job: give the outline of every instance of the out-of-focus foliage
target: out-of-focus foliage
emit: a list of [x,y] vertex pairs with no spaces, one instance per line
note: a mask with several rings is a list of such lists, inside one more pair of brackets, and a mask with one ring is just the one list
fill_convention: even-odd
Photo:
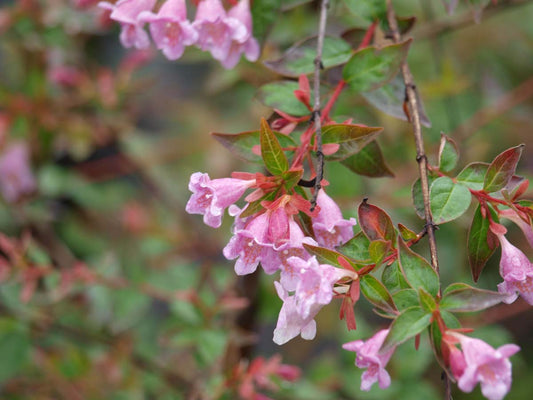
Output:
[[[255,90],[277,76],[263,65],[242,62],[235,70],[225,71],[198,51],[189,50],[181,61],[173,63],[145,51],[123,51],[107,17],[93,7],[93,1],[4,1],[0,7],[0,154],[24,142],[36,182],[14,199],[0,203],[0,397],[8,399],[156,399],[237,398],[245,383],[254,381],[258,391],[277,399],[424,399],[440,397],[441,385],[429,346],[403,346],[390,362],[393,385],[386,391],[359,392],[360,372],[353,367],[353,354],[341,350],[340,343],[368,337],[378,320],[369,304],[358,303],[358,331],[348,333],[332,308],[318,315],[319,335],[312,343],[296,340],[280,348],[272,344],[272,333],[280,303],[267,276],[235,277],[232,263],[224,260],[220,250],[229,238],[228,229],[210,230],[184,211],[189,174],[200,169],[222,178],[240,166],[208,133],[259,130],[258,120],[271,112],[256,99],[274,98],[280,91]],[[491,160],[504,149],[525,142],[519,172],[533,178],[533,145],[529,135],[532,116],[533,3],[501,0],[486,9],[479,25],[474,22],[470,9],[461,3],[450,17],[438,1],[396,0],[398,15],[417,17],[408,59],[432,127],[425,129],[428,151],[436,165],[441,130],[459,144],[462,166],[473,160]],[[411,186],[418,176],[409,125],[390,117],[392,104],[383,112],[373,106],[377,97],[344,91],[333,113],[337,118],[357,116],[355,122],[385,127],[378,140],[393,176],[372,180],[348,173],[343,164],[329,163],[325,174],[346,216],[356,216],[356,206],[365,197],[393,212],[395,220],[423,229],[411,204]],[[523,347],[514,360],[514,383],[508,399],[527,398],[533,365],[531,309],[521,301],[471,317],[469,322],[496,347],[512,340]],[[261,60],[275,60],[297,40],[308,44],[316,34],[317,14],[314,2],[290,1],[271,26],[258,28],[266,36]],[[473,209],[456,223],[443,226],[437,234],[442,278],[445,284],[459,277],[472,284],[465,245]],[[328,29],[334,34],[357,26],[367,28],[368,20],[352,13],[357,2],[332,1]],[[492,288],[498,283],[497,260],[491,260],[478,285]],[[296,382],[297,371],[282,364],[273,354],[281,353],[285,362],[303,367],[303,376]],[[478,388],[471,396],[454,392],[454,398],[482,398]],[[521,233],[509,228],[517,244]],[[391,88],[380,95],[392,100]],[[333,68],[327,72],[334,78],[338,72]]]

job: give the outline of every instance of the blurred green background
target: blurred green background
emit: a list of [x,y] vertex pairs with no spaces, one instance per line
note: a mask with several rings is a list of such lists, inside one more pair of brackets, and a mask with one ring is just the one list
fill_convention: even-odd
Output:
[[[235,133],[259,128],[259,119],[272,113],[254,97],[258,86],[279,78],[260,63],[242,62],[233,70],[225,70],[199,50],[188,49],[182,59],[172,63],[154,52],[127,51],[118,44],[118,26],[110,24],[93,9],[76,7],[77,1],[0,1],[0,152],[16,141],[28,144],[37,189],[15,202],[0,202],[0,399],[184,399],[239,398],[227,379],[233,367],[253,357],[281,354],[284,362],[304,369],[301,379],[293,384],[280,380],[277,391],[264,390],[274,399],[429,399],[442,397],[441,373],[424,336],[418,352],[410,341],[397,350],[388,367],[394,383],[386,390],[359,391],[361,371],[353,366],[354,354],[341,349],[341,343],[368,337],[385,322],[363,300],[356,305],[358,329],[349,333],[338,319],[339,302],[335,301],[319,313],[317,339],[308,342],[298,338],[279,348],[271,340],[281,302],[271,284],[275,278],[259,274],[237,278],[231,262],[224,259],[221,250],[230,238],[230,218],[216,231],[202,224],[201,217],[185,214],[188,178],[195,171],[208,172],[213,179],[229,176],[232,171],[254,171],[258,168],[235,159],[208,135],[212,132]],[[429,161],[435,163],[441,131],[456,139],[461,151],[460,168],[473,161],[489,162],[500,152],[519,143],[526,143],[518,174],[533,178],[533,142],[530,135],[533,112],[533,2],[501,0],[486,9],[479,25],[474,22],[470,7],[462,2],[453,16],[447,15],[440,1],[395,0],[397,15],[416,17],[409,63],[433,127],[424,129]],[[356,207],[364,197],[390,212],[394,219],[419,232],[424,224],[413,211],[410,190],[418,174],[410,126],[375,109],[362,97],[346,89],[332,115],[353,118],[356,123],[385,127],[378,140],[395,178],[371,179],[353,174],[338,163],[326,165],[329,194],[337,200],[346,216],[356,216]],[[498,306],[481,314],[465,315],[464,325],[477,328],[475,334],[495,347],[512,341],[523,348],[513,359],[513,385],[507,399],[526,399],[531,392],[528,379],[533,379],[533,311],[521,300],[509,306]],[[317,3],[286,1],[265,42],[260,61],[275,59],[296,41],[316,34]],[[439,229],[437,236],[443,282],[462,280],[473,285],[464,248],[474,206],[464,217]],[[335,36],[352,27],[365,25],[338,0],[331,3],[327,32]],[[490,289],[499,283],[497,252],[477,285]],[[518,230],[510,226],[510,240],[532,257],[532,252]],[[478,386],[471,395],[454,391],[454,399],[482,399]],[[424,240],[416,251],[425,252]]]

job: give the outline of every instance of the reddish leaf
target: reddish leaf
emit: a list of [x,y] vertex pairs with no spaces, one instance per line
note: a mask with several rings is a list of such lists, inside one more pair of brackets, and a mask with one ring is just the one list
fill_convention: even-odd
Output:
[[362,230],[371,241],[378,240],[384,240],[393,243],[396,235],[394,226],[393,225],[391,219],[387,213],[378,207],[370,204],[369,205],[366,198],[360,205],[358,210],[359,222]]
[[[467,245],[468,257],[471,270],[474,281],[477,282],[482,271],[486,263],[498,246],[499,242],[496,236],[489,228],[489,219],[482,217],[481,208],[478,206],[475,212],[469,232]],[[495,212],[489,208],[492,218],[497,222],[497,216]]]
[[520,158],[524,146],[523,144],[509,149],[501,153],[493,160],[488,169],[484,181],[483,190],[490,193],[498,191],[504,188],[512,178],[516,169],[517,164]]

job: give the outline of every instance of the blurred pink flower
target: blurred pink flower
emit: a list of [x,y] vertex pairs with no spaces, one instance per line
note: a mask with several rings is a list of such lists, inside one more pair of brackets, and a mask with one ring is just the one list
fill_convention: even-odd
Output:
[[242,53],[244,53],[246,58],[250,61],[255,61],[259,58],[260,50],[259,42],[252,36],[252,16],[251,16],[249,0],[242,0],[230,10],[229,9],[228,16],[241,22],[247,30],[246,39],[232,39],[230,47],[227,56],[221,60],[221,63],[225,68],[230,69],[234,67],[239,61]]
[[348,220],[343,219],[340,209],[333,199],[326,194],[324,190],[320,190],[317,197],[317,204],[320,208],[318,215],[312,219],[313,228],[317,242],[322,246],[332,249],[350,240],[353,236],[353,231],[352,227],[356,225],[356,221],[353,217]]
[[186,211],[191,214],[199,214],[204,215],[204,223],[211,227],[216,228],[221,226],[222,216],[225,209],[236,202],[244,193],[249,188],[255,184],[255,180],[245,180],[230,178],[215,179],[211,181],[208,174],[197,172],[191,175],[189,185],[189,190],[193,192],[186,206]]
[[498,291],[503,294],[509,294],[509,297],[503,301],[510,304],[515,301],[517,297],[517,291],[529,304],[533,305],[533,266],[525,254],[509,242],[502,233],[498,235],[502,249],[500,264],[500,274],[505,281],[498,285]]
[[110,18],[120,23],[121,27],[120,39],[123,46],[127,48],[134,47],[141,49],[149,47],[150,43],[148,35],[143,28],[144,22],[139,20],[139,15],[144,11],[151,11],[157,0],[120,0],[115,4],[104,2],[98,3],[98,7],[111,11]]
[[23,143],[16,143],[7,148],[0,157],[0,189],[5,200],[10,203],[14,203],[24,196],[33,192],[36,188],[36,182],[30,167],[29,154],[27,146]]
[[344,344],[342,347],[346,350],[357,352],[355,364],[358,368],[368,368],[362,375],[361,390],[365,391],[369,391],[372,385],[377,381],[381,390],[386,388],[391,384],[391,379],[385,367],[395,350],[394,348],[382,354],[378,353],[389,331],[389,329],[379,331],[372,337],[366,341],[358,340]]
[[471,392],[479,381],[480,382],[482,394],[490,400],[499,400],[503,399],[510,389],[512,380],[511,371],[512,367],[509,357],[513,355],[521,349],[515,344],[508,344],[495,349],[480,339],[471,338],[453,331],[450,335],[458,339],[461,345],[462,351],[456,351],[452,349],[450,353],[450,364],[452,367],[452,371],[458,383],[458,387],[465,392]]
[[209,51],[215,59],[222,62],[227,59],[233,41],[242,44],[248,40],[250,34],[243,22],[233,17],[229,17],[221,3],[220,0],[202,0],[199,4],[193,26],[198,33],[198,37],[197,46],[205,51]]
[[182,56],[185,46],[194,44],[198,38],[198,34],[187,19],[186,5],[185,0],[167,0],[162,6],[157,14],[147,11],[142,12],[139,16],[139,20],[150,24],[149,26],[152,37],[158,49],[162,50],[163,54],[170,60],[175,60]]
[[274,331],[273,340],[277,345],[282,345],[300,334],[303,339],[312,340],[316,334],[316,322],[314,318],[322,306],[315,306],[311,308],[309,314],[304,319],[297,309],[297,304],[295,296],[289,296],[288,293],[279,282],[274,282],[276,290],[283,303],[282,307],[280,311],[276,327]]

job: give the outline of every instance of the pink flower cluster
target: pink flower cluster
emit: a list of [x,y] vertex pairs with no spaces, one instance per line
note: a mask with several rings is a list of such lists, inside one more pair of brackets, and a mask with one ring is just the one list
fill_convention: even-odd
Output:
[[[303,243],[323,246],[331,249],[349,240],[353,235],[352,227],[356,223],[355,219],[344,220],[337,204],[322,190],[318,193],[317,206],[314,212],[310,213],[310,203],[298,194],[284,194],[271,202],[262,202],[262,209],[251,215],[241,216],[248,206],[240,209],[234,203],[242,197],[247,189],[256,189],[244,199],[250,203],[264,195],[264,188],[269,186],[269,178],[259,174],[234,174],[248,179],[228,178],[211,180],[207,174],[197,172],[191,176],[189,187],[192,193],[185,210],[190,213],[203,215],[205,224],[215,228],[220,226],[225,208],[235,219],[233,226],[233,236],[222,252],[228,260],[236,259],[235,270],[238,275],[250,274],[255,271],[260,263],[267,275],[280,271],[280,281],[275,283],[277,293],[284,303],[282,307],[274,334],[274,342],[282,344],[299,335],[306,339],[314,338],[316,331],[315,316],[322,307],[331,302],[334,295],[334,285],[345,277],[355,278],[355,272],[319,263],[316,258],[309,255],[304,248]],[[296,215],[300,212],[309,213],[314,234],[314,238],[305,235]]]
[[148,23],[152,38],[156,45],[168,59],[175,60],[181,57],[186,46],[195,45],[204,51],[207,51],[227,69],[233,68],[239,61],[242,53],[249,61],[255,61],[259,58],[260,48],[258,42],[252,35],[252,20],[249,0],[241,0],[229,10],[225,10],[220,0],[201,0],[197,9],[195,20],[191,23],[187,18],[186,0],[166,0],[156,13],[152,11],[157,0],[119,0],[115,5],[108,2],[100,2],[98,6],[111,11],[110,18],[120,23],[122,28],[120,36],[121,42],[125,48],[134,47],[141,49],[149,47],[150,41],[148,34],[144,29],[144,25]]

